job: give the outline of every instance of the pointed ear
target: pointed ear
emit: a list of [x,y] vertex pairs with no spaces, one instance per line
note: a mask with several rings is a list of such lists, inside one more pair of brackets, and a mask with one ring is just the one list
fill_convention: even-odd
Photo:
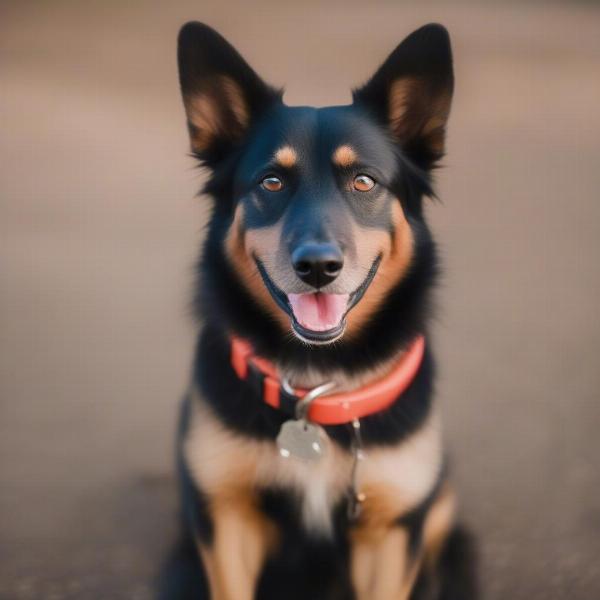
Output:
[[192,151],[201,159],[207,162],[220,158],[234,145],[242,140],[254,119],[275,102],[281,100],[281,93],[266,85],[241,56],[223,37],[211,28],[199,22],[189,22],[180,29],[178,41],[178,60],[180,84],[188,122]]
[[450,109],[453,87],[452,54],[448,32],[442,25],[428,24],[410,34],[392,53],[367,84],[353,92],[354,103],[363,106],[389,127],[393,136],[412,159],[423,168],[431,168],[444,154],[445,129]]

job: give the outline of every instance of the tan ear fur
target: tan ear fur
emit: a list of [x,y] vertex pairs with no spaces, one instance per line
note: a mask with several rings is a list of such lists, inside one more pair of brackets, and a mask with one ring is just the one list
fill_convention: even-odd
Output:
[[220,136],[235,140],[242,136],[249,124],[249,109],[240,87],[233,79],[224,75],[220,75],[201,92],[184,95],[184,100],[190,132],[192,149],[197,152],[201,152],[207,149],[215,138]]

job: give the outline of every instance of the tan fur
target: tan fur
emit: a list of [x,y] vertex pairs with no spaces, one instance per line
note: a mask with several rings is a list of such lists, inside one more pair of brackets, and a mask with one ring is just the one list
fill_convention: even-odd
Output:
[[[397,447],[371,448],[358,470],[358,490],[365,495],[361,519],[352,534],[352,574],[359,600],[384,600],[408,597],[421,562],[409,563],[407,556],[407,533],[395,525],[396,518],[420,503],[430,491],[441,468],[442,456],[438,416],[434,413],[423,427]],[[225,431],[202,401],[197,400],[195,422],[186,446],[186,454],[197,482],[208,495],[220,498],[250,496],[259,486],[279,486],[296,491],[300,498],[305,527],[326,536],[331,530],[331,508],[343,498],[350,481],[351,456],[330,443],[328,458],[316,466],[282,458],[273,443],[261,442]],[[349,315],[349,331],[361,325],[378,306],[391,287],[404,276],[412,257],[412,235],[399,203],[394,208],[395,239],[393,246],[388,235],[376,232],[368,239],[359,232],[356,239],[368,246],[382,248],[384,255],[379,272],[360,304]],[[238,208],[226,242],[227,252],[249,290],[285,328],[289,327],[288,318],[277,306],[264,286],[251,257],[252,250],[264,257],[271,257],[279,242],[280,230],[276,227],[256,234],[242,230],[243,211]],[[257,570],[270,546],[268,527],[249,528],[248,536],[255,540],[260,560],[250,565]],[[432,550],[442,537],[441,517],[431,519],[427,538]],[[233,571],[240,572],[247,588],[254,589],[243,576],[249,577],[252,569],[244,571],[241,566],[245,562],[239,558]],[[233,584],[220,582],[218,567],[212,567],[216,574],[211,576],[217,589]],[[224,522],[246,530],[244,523],[227,514]],[[241,554],[243,548],[223,541],[222,547]],[[382,376],[395,362],[397,358],[381,368]],[[350,388],[360,385],[357,381],[340,382]],[[215,556],[208,556],[209,564],[219,563]],[[306,375],[295,385],[307,385]],[[358,250],[359,256],[365,256],[367,247]]]
[[[428,142],[430,149],[439,154],[443,153],[444,147],[444,129],[449,115],[451,100],[451,94],[442,94],[436,98],[430,98],[424,88],[424,83],[414,78],[403,78],[393,82],[390,89],[388,117],[391,129],[397,139],[401,140],[418,134],[429,137]],[[411,118],[411,101],[415,105],[418,98],[418,104],[426,104],[426,118]]]
[[409,598],[417,576],[422,567],[433,568],[454,522],[455,508],[455,497],[451,489],[447,485],[430,509],[424,523],[422,547],[415,556],[409,557],[409,533],[407,529],[391,524],[389,518],[393,513],[392,507],[394,503],[391,496],[382,496],[369,507],[373,510],[381,510],[385,518],[372,518],[368,521],[362,521],[360,527],[351,533],[351,576],[358,600],[405,600]]
[[[243,208],[240,204],[236,210],[233,221],[225,241],[226,252],[248,291],[256,300],[281,326],[284,331],[288,331],[290,327],[290,318],[279,308],[266,288],[252,258],[252,252],[256,252],[270,271],[274,270],[275,254],[273,250],[279,245],[281,230],[279,224],[256,232],[251,231],[245,232],[242,225],[243,219]],[[401,353],[375,368],[358,373],[349,374],[345,370],[323,372],[303,369],[300,373],[289,369],[281,373],[295,388],[308,388],[315,387],[327,380],[335,380],[337,385],[333,393],[355,389],[365,384],[370,383],[388,374],[401,358]],[[376,255],[377,249],[386,249],[386,256],[392,261],[389,241],[389,234],[377,230],[366,232],[355,226],[354,235],[358,245],[357,254],[366,258],[363,268],[366,272]],[[371,285],[375,290],[368,290],[358,306],[349,313],[349,334],[352,335],[352,324],[360,325],[380,303],[395,280],[387,285]],[[405,239],[413,239],[409,232],[399,232]],[[382,263],[379,271],[393,270],[392,266],[387,267]],[[399,214],[395,218],[402,224],[406,223],[405,219]],[[370,305],[364,309],[358,309],[364,301]],[[398,278],[402,277],[404,269],[401,263]],[[402,213],[400,206],[393,208],[395,213]],[[356,320],[352,314],[356,311],[360,313]],[[402,250],[406,255],[412,247]],[[364,311],[363,320],[359,317]],[[404,260],[408,262],[409,258],[405,256]]]
[[276,527],[259,510],[254,501],[254,494],[246,490],[231,497],[229,489],[224,496],[218,494],[211,497],[208,509],[214,525],[214,538],[210,547],[198,542],[200,553],[207,571],[212,599],[217,600],[252,600],[256,583],[265,559],[276,543]]
[[[332,532],[331,514],[333,507],[343,499],[350,483],[352,460],[350,453],[329,442],[325,457],[317,463],[282,457],[273,442],[257,440],[226,429],[196,391],[192,396],[190,424],[184,447],[184,455],[193,479],[208,499],[209,511],[215,522],[215,543],[212,548],[200,548],[218,599],[251,598],[244,590],[251,590],[265,557],[276,542],[273,526],[257,511],[255,502],[257,490],[270,487],[288,490],[298,498],[304,526],[315,534],[326,536]],[[403,589],[411,584],[414,567],[399,568],[406,560],[406,534],[395,525],[395,520],[422,502],[434,485],[442,464],[441,442],[438,417],[434,412],[422,427],[398,446],[369,448],[358,469],[358,491],[365,495],[361,517],[352,533],[353,551],[352,567],[358,586],[369,591],[373,598],[405,598]],[[427,542],[433,549],[443,535],[444,511],[441,504],[438,512],[427,523]],[[371,596],[359,595],[359,599]],[[237,582],[243,583],[238,590]]]
[[396,526],[387,528],[376,541],[367,539],[352,540],[351,557],[351,577],[357,600],[407,600],[410,596],[421,565],[420,556],[415,560],[409,556],[409,532],[405,529]]
[[290,327],[290,319],[279,307],[265,286],[254,260],[251,253],[256,252],[265,263],[266,268],[269,269],[268,259],[274,255],[274,248],[278,247],[279,243],[281,223],[268,228],[262,228],[259,233],[245,231],[243,227],[243,207],[240,203],[236,209],[233,220],[225,240],[225,247],[227,255],[247,290],[251,295],[281,327],[286,332]]
[[365,254],[370,247],[370,254],[373,255],[373,247],[380,248],[383,255],[378,271],[362,299],[348,314],[347,319],[348,327],[346,335],[351,336],[355,335],[359,332],[361,327],[377,309],[389,292],[404,276],[408,270],[413,256],[413,237],[412,232],[399,202],[393,205],[394,244],[390,244],[389,235],[378,232],[356,235],[357,242],[364,244],[365,248],[358,247],[359,255]]
[[[194,395],[191,425],[185,448],[186,457],[194,478],[208,496],[217,495],[221,498],[232,497],[263,486],[282,487],[297,491],[301,497],[306,521],[327,526],[329,515],[325,514],[344,494],[350,481],[352,459],[350,454],[332,443],[328,444],[326,456],[316,464],[281,457],[274,443],[244,437],[225,429],[198,395]],[[442,459],[439,418],[433,413],[423,427],[398,446],[390,447],[370,448],[358,469],[358,490],[367,496],[361,518],[365,532],[387,526],[399,515],[403,514],[421,502],[433,487],[441,467]]]
[[424,524],[423,536],[424,550],[427,563],[430,568],[434,567],[438,559],[444,544],[454,524],[456,512],[456,494],[447,482],[444,488],[430,509]]
[[360,521],[358,527],[351,532],[351,576],[358,600],[370,600],[405,599],[409,598],[416,578],[423,565],[433,568],[454,521],[455,507],[455,497],[447,485],[429,510],[423,527],[423,545],[415,556],[409,557],[409,533],[407,529],[399,527],[395,522],[398,516],[396,509],[397,503],[394,490],[387,486],[365,489],[367,499],[363,506],[364,517]]
[[280,148],[274,153],[274,159],[276,163],[285,168],[291,168],[296,164],[297,160],[297,153],[291,146],[287,145]]
[[191,132],[191,144],[193,150],[200,152],[206,149],[220,130],[218,114],[215,109],[214,103],[208,95],[204,94],[184,97],[188,119],[193,128]]
[[400,502],[395,487],[386,483],[375,483],[363,484],[360,488],[361,493],[364,494],[364,500],[361,505],[361,514],[357,526],[353,532],[353,540],[357,543],[377,544],[382,542],[383,538],[387,536],[389,529],[395,527],[395,522],[400,514]]
[[409,109],[409,102],[417,87],[417,82],[411,78],[405,78],[394,81],[390,87],[389,98],[389,108],[388,117],[392,131],[399,137],[401,137],[405,127],[404,120]]
[[[188,120],[193,127],[191,134],[191,142],[193,150],[200,152],[206,150],[216,136],[223,135],[234,137],[238,136],[247,128],[249,121],[249,113],[241,89],[237,83],[227,76],[220,76],[215,80],[214,85],[205,92],[185,95],[184,100]],[[235,131],[228,131],[225,126],[224,115],[225,110],[230,111],[237,123]]]
[[[351,571],[354,585],[357,591],[357,600],[373,600],[404,599],[408,598],[420,565],[420,560],[412,562],[408,559],[408,533],[395,523],[399,516],[406,513],[423,501],[434,485],[442,466],[442,449],[438,415],[433,414],[425,425],[407,440],[395,448],[371,448],[359,469],[358,490],[365,495],[359,520],[351,535]],[[441,531],[433,520],[431,526],[432,545],[436,532]]]
[[[360,262],[352,272],[361,279],[355,283],[358,287],[379,252],[383,255],[377,274],[361,300],[348,314],[346,336],[351,337],[358,334],[361,328],[382,303],[388,293],[402,278],[409,268],[413,253],[413,235],[399,201],[392,205],[392,220],[394,227],[394,241],[392,245],[389,233],[375,229],[366,229],[354,224],[353,236],[356,244],[356,253]],[[290,331],[290,318],[277,304],[264,284],[252,257],[255,253],[263,262],[267,270],[281,288],[286,288],[286,272],[290,279],[289,284],[293,285],[296,278],[291,268],[283,269],[278,263],[277,251],[280,245],[281,233],[281,222],[266,228],[245,231],[243,227],[243,206],[239,204],[225,241],[226,251],[236,271],[248,291],[285,332]],[[294,383],[298,386],[308,386],[307,382],[301,382],[296,376]],[[382,373],[389,369],[391,364],[382,366]],[[304,378],[309,374],[303,374]]]
[[399,445],[392,447],[375,447],[368,450],[365,460],[361,462],[358,472],[358,490],[365,495],[356,536],[377,539],[399,516],[408,512],[422,501],[434,486],[442,466],[442,446],[439,416],[434,412],[422,427]]
[[342,145],[337,148],[333,154],[332,159],[335,164],[341,167],[349,167],[357,161],[357,155],[355,151],[351,146],[347,145]]
[[428,142],[431,149],[436,153],[441,155],[444,151],[445,135],[445,127],[449,114],[451,103],[451,95],[445,94],[436,100],[433,106],[432,114],[423,127],[423,134],[429,138]]
[[250,118],[247,105],[240,87],[233,79],[223,75],[219,77],[219,82],[224,96],[226,100],[226,104],[228,108],[234,115],[240,128],[239,134],[248,127]]
[[186,457],[194,478],[208,497],[215,496],[222,498],[244,496],[260,487],[271,487],[287,489],[295,493],[298,497],[305,527],[326,537],[331,531],[330,509],[333,505],[341,499],[346,492],[351,470],[351,456],[332,443],[328,444],[326,455],[317,463],[306,462],[298,459],[281,457],[274,442],[260,441],[231,432],[223,427],[207,405],[196,394],[190,429],[185,448]]
[[207,496],[208,511],[213,522],[214,538],[210,547],[198,542],[199,550],[207,572],[213,600],[251,600],[254,596],[254,588],[267,554],[273,549],[277,540],[276,528],[257,507],[255,475],[259,461],[259,448],[242,447],[235,436],[229,437],[220,424],[196,396],[192,404],[191,429],[184,448],[186,459],[193,477]]

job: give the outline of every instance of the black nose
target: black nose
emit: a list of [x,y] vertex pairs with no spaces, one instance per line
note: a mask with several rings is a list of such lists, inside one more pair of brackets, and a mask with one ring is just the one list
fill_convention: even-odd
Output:
[[305,243],[296,248],[292,253],[292,263],[295,271],[299,278],[308,284],[316,288],[321,288],[334,281],[341,271],[343,266],[343,256],[341,251],[336,245],[329,243]]

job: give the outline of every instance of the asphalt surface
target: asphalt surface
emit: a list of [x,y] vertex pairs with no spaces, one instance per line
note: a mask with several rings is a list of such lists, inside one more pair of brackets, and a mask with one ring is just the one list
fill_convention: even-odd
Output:
[[176,404],[187,382],[194,332],[188,309],[192,264],[202,232],[206,202],[193,196],[202,179],[190,160],[176,77],[175,40],[178,28],[186,19],[206,20],[232,40],[266,79],[287,87],[286,100],[294,104],[346,103],[350,86],[363,81],[402,37],[426,21],[441,21],[451,30],[455,51],[457,88],[449,135],[448,159],[437,177],[441,203],[431,203],[429,213],[445,262],[434,341],[441,366],[438,396],[442,406],[465,518],[479,538],[485,597],[494,600],[590,600],[600,597],[600,440],[599,375],[600,323],[598,312],[600,229],[600,7],[594,4],[447,3],[283,3],[97,2],[3,2],[0,11],[0,599],[150,599],[153,577],[175,529],[175,498],[171,464]]

